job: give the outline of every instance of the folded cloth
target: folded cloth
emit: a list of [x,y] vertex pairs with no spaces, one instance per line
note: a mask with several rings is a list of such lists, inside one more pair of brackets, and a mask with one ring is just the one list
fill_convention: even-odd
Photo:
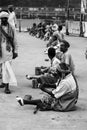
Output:
[[11,61],[7,61],[3,63],[2,66],[2,79],[3,83],[9,83],[9,85],[16,86],[17,86],[17,81],[14,73],[11,66]]

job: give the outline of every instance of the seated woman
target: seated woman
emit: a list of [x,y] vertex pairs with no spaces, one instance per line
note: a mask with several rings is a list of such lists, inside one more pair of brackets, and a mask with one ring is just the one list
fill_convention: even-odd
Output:
[[31,76],[27,75],[26,78],[30,80],[31,79],[37,79],[33,81],[37,82],[41,84],[46,83],[53,84],[51,83],[56,83],[58,79],[58,76],[57,69],[59,66],[60,61],[57,59],[55,55],[56,55],[55,49],[51,47],[51,48],[48,49],[48,57],[50,58],[51,62],[51,66],[46,68],[42,70],[43,75],[37,76]]
[[33,99],[27,100],[23,99],[20,97],[18,97],[16,98],[18,102],[21,106],[26,105],[36,105],[38,109],[43,110],[47,110],[62,111],[67,111],[74,110],[75,106],[76,102],[77,104],[79,90],[78,87],[77,81],[76,81],[75,77],[73,77],[72,73],[71,73],[68,65],[64,63],[60,63],[60,65],[58,69],[60,75],[59,76],[61,80],[55,85],[54,83],[55,88],[56,89],[52,90],[51,91],[46,88],[47,85],[49,86],[49,84],[43,84],[40,86],[40,89],[48,94],[48,95],[45,96],[41,99],[31,100]]

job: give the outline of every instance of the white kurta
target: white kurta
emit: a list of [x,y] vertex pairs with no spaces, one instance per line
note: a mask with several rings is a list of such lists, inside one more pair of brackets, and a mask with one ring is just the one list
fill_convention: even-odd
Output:
[[65,78],[61,80],[57,88],[52,91],[53,95],[54,93],[55,98],[59,98],[65,94],[70,93],[68,92],[72,92],[76,90],[76,84],[74,79],[72,75],[73,74],[69,74],[69,75],[65,77]]
[[[2,37],[1,40],[2,38],[0,45],[1,43],[2,55],[0,58],[0,64],[2,64],[2,82],[5,83],[9,83],[11,85],[17,86],[17,81],[15,77],[14,73],[11,66],[12,56],[13,56],[12,49],[11,45],[8,46],[10,46],[10,50],[7,49],[7,43],[5,42],[7,42],[6,38],[2,33]],[[7,26],[5,27],[3,26],[4,31],[7,33],[8,31],[8,27]]]

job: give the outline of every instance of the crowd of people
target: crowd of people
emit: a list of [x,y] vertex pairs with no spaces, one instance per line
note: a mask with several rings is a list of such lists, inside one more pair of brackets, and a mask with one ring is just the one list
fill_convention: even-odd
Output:
[[36,108],[34,112],[36,112],[38,109],[43,111],[45,110],[64,111],[69,111],[74,109],[78,99],[79,90],[77,81],[75,77],[75,66],[71,55],[68,51],[68,50],[70,46],[69,42],[66,40],[62,31],[62,25],[59,25],[59,26],[55,23],[52,25],[51,23],[50,25],[46,24],[47,25],[40,23],[37,27],[35,23],[34,23],[32,28],[29,30],[29,34],[38,38],[40,38],[48,41],[46,46],[46,50],[45,53],[48,54],[48,58],[50,59],[50,65],[49,67],[43,66],[39,67],[39,73],[33,76],[27,75],[26,74],[26,78],[29,80],[32,80],[32,87],[41,89],[42,91],[46,93],[47,94],[42,97],[44,98],[38,99],[34,99],[33,100],[32,95],[25,95],[24,98],[22,98],[18,96],[16,98],[18,102],[21,106],[26,105],[36,105]]
[[[32,95],[28,95],[28,98],[26,98],[22,99],[21,97],[17,96],[16,98],[18,102],[21,106],[26,105],[36,105],[36,110],[40,109],[41,110],[45,110],[64,111],[69,111],[74,109],[78,99],[79,90],[77,80],[76,81],[74,70],[75,72],[75,68],[71,54],[67,53],[70,46],[69,42],[65,40],[64,35],[62,32],[62,25],[57,25],[56,23],[47,25],[41,23],[37,26],[34,22],[32,29],[29,29],[29,34],[45,40],[49,40],[46,46],[46,51],[50,60],[51,63],[49,67],[44,66],[40,68],[40,75],[33,75],[35,76],[26,75],[27,80],[32,80],[35,86],[37,83],[37,87],[46,93],[48,95],[44,95],[42,99],[34,99],[33,100]],[[6,94],[10,94],[11,92],[9,88],[10,85],[17,85],[17,81],[14,73],[11,66],[12,60],[13,59],[15,59],[18,55],[18,46],[16,36],[15,24],[16,26],[15,19],[15,15],[12,6],[8,6],[8,11],[2,10],[0,13],[1,24],[0,25],[0,66],[2,78],[2,83],[0,86],[1,87],[5,88],[5,92]]]
[[[44,40],[45,41],[50,39],[54,32],[55,31],[60,31],[58,32],[63,34],[62,31],[62,25],[59,25],[59,28],[56,23],[54,24],[51,22],[46,23],[48,22],[40,22],[39,24],[33,23],[33,26],[29,28],[28,27],[29,35],[31,35]],[[65,35],[61,35],[62,39],[64,36]]]

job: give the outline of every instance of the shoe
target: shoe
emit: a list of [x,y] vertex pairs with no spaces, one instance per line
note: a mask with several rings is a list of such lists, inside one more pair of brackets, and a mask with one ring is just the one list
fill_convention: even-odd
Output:
[[9,89],[5,89],[4,93],[5,92],[7,94],[11,94],[11,91]]
[[5,88],[4,92],[7,94],[11,94],[11,91],[9,89],[9,84],[8,83],[6,84],[4,83]]
[[29,80],[33,79],[31,76],[27,75],[26,74],[26,78]]
[[0,88],[4,88],[6,86],[2,83],[0,86]]
[[16,99],[18,103],[22,106],[24,105],[23,99],[21,97],[17,96],[16,95]]

